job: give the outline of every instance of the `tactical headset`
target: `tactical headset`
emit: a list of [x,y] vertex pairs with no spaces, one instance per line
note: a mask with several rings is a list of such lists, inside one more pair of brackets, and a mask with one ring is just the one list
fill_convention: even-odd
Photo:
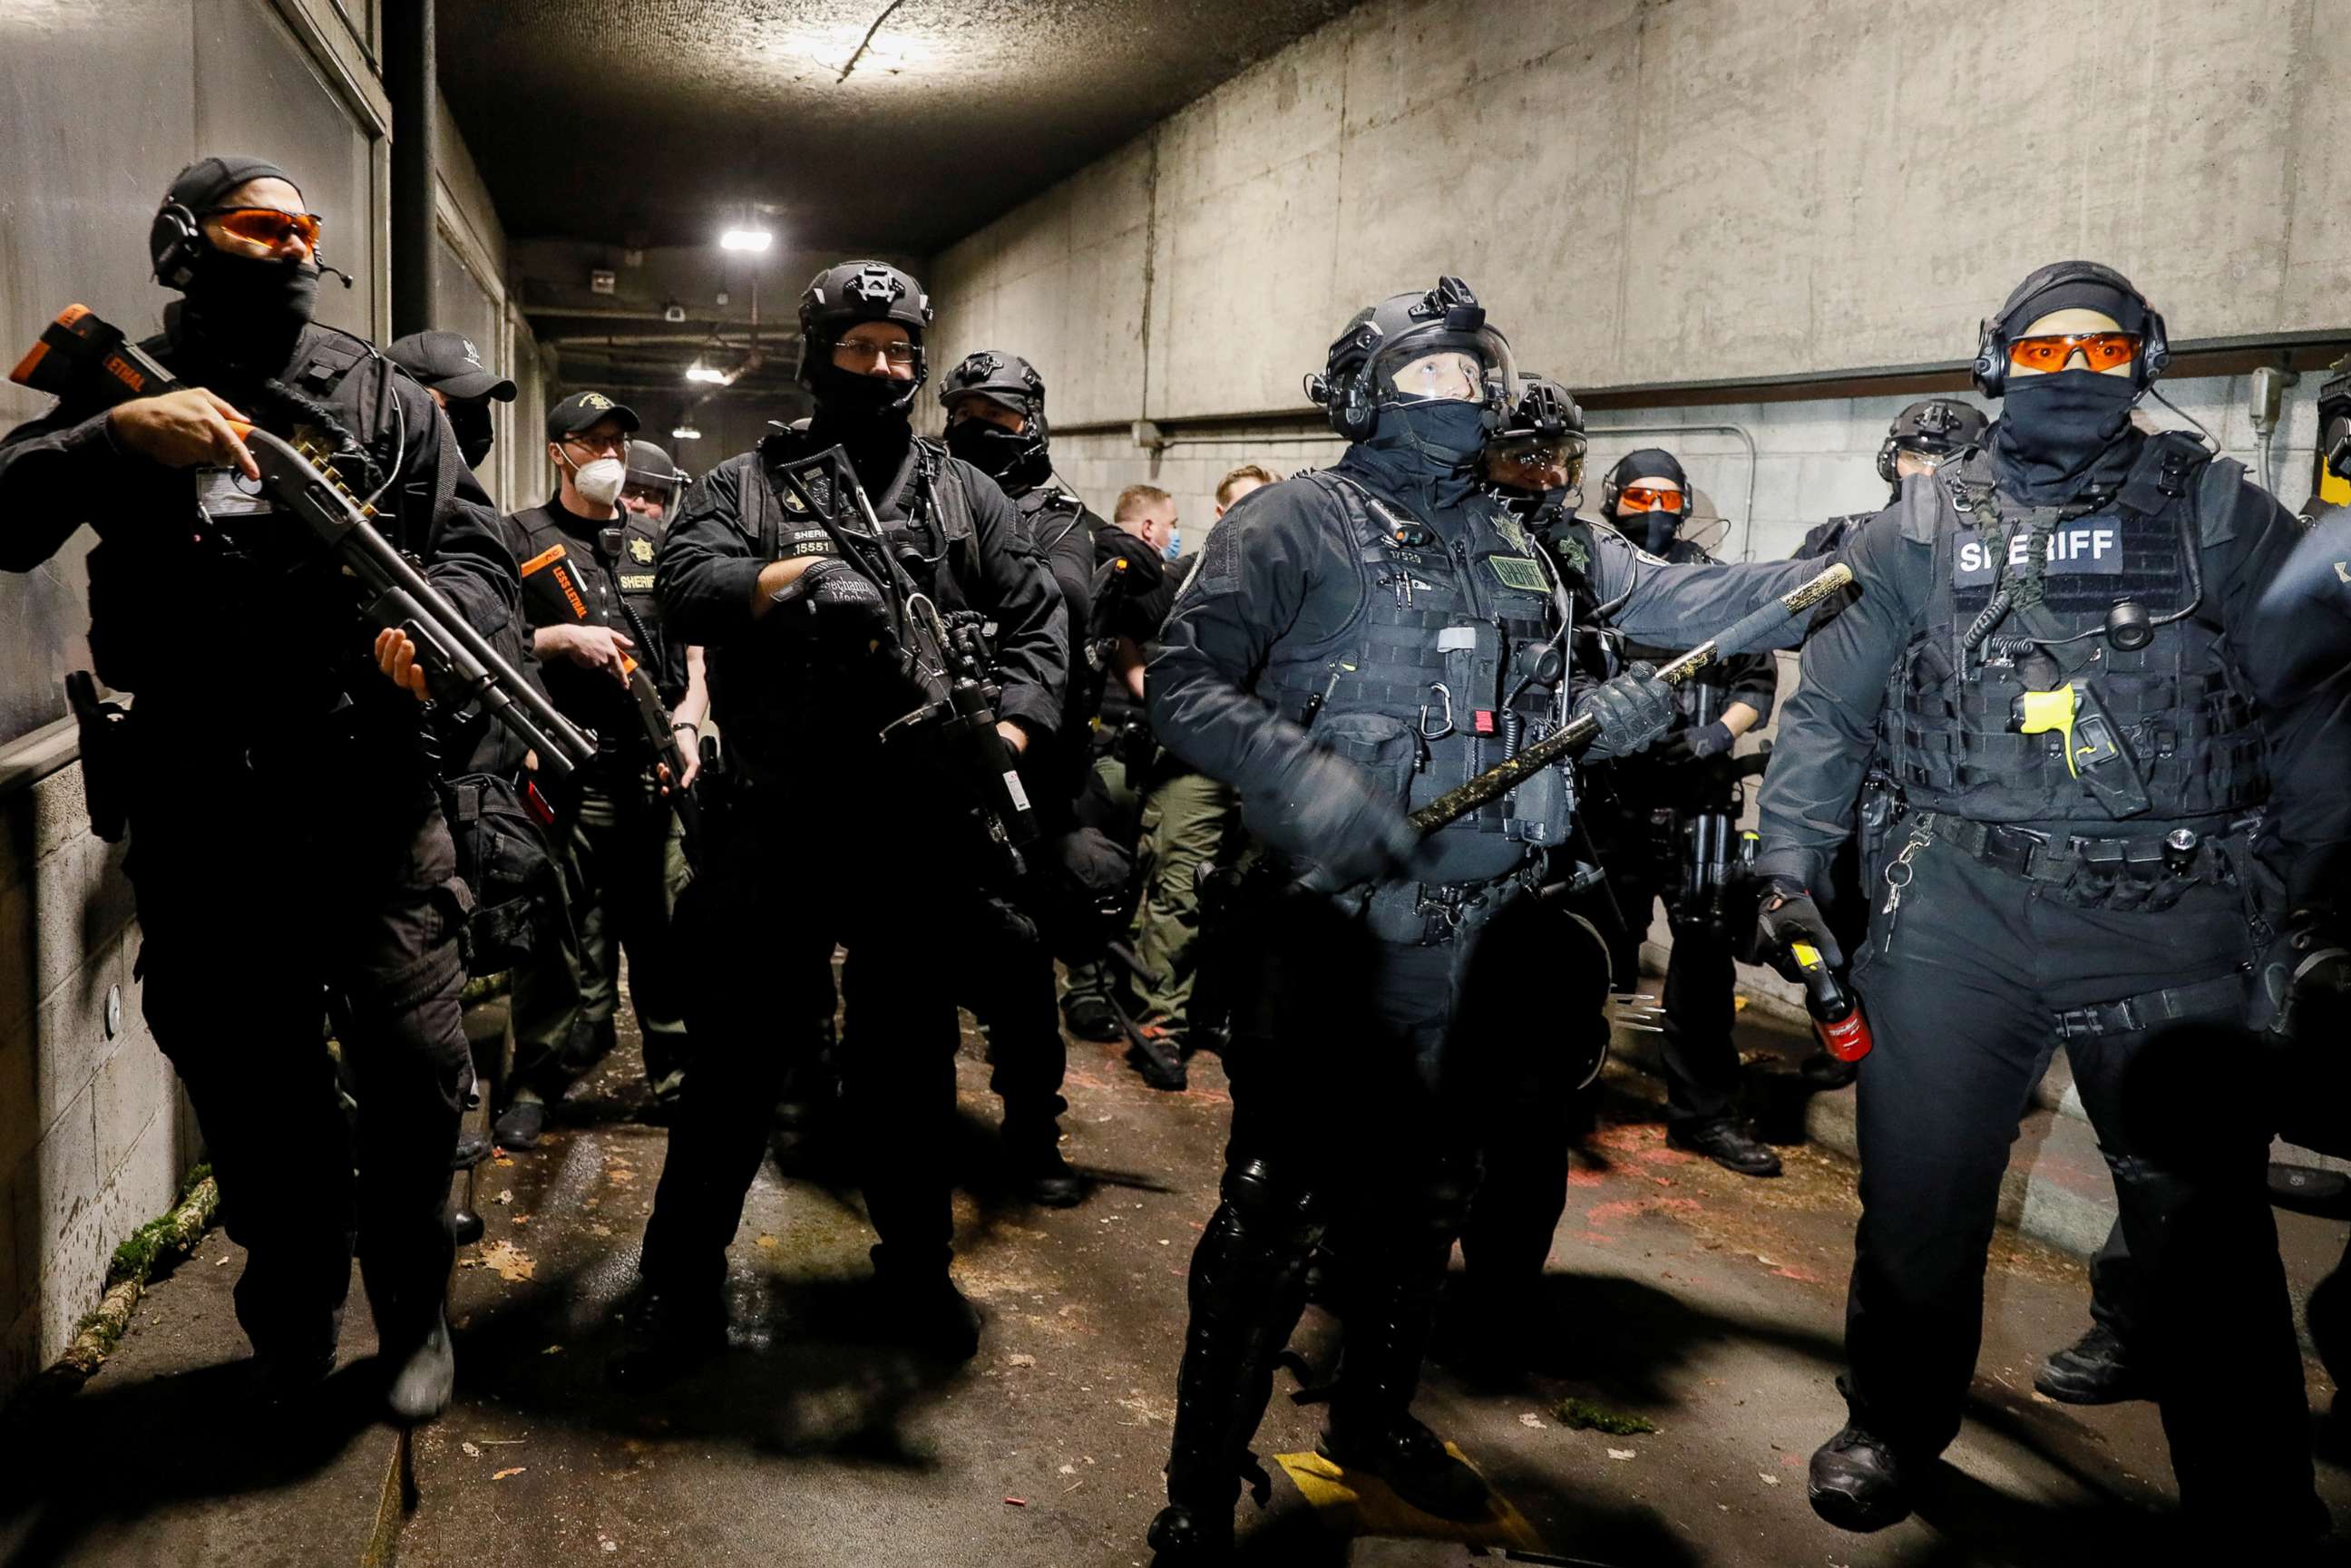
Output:
[[1887,485],[1896,484],[1897,454],[1906,450],[1942,462],[1980,443],[1989,426],[1980,412],[1966,404],[1935,399],[1915,406],[1918,411],[1911,431],[1903,431],[1904,417],[1912,412],[1907,408],[1895,420],[1878,452],[1877,473]]
[[[1400,309],[1405,319],[1395,327],[1400,348],[1421,336],[1476,335],[1486,328],[1486,312],[1464,280],[1448,275],[1440,277],[1437,287],[1418,298],[1397,295],[1361,312],[1328,350],[1325,370],[1306,375],[1303,387],[1310,401],[1322,407],[1332,430],[1352,444],[1369,440],[1377,429],[1379,401],[1374,361],[1389,335],[1377,319],[1384,312],[1393,319]],[[1497,398],[1489,386],[1486,404],[1490,428],[1499,428],[1507,413],[1507,389]]]
[[[195,213],[183,203],[167,200],[159,209],[151,226],[150,244],[153,279],[168,287],[183,293],[193,278],[204,251],[209,247]],[[310,259],[321,275],[334,274],[347,289],[354,286],[350,275],[326,263],[321,253],[314,248]]]
[[[1624,473],[1629,455],[1613,466],[1603,482],[1601,507],[1604,513],[1613,520],[1615,517],[1616,503],[1624,487]],[[1677,515],[1683,523],[1688,519],[1694,508],[1694,493],[1685,473],[1677,487],[1681,497]]]
[[[2043,289],[2063,282],[2091,281],[2113,287],[2139,299],[2144,314],[2139,353],[2134,361],[2133,382],[2142,392],[2168,367],[2170,350],[2164,318],[2137,289],[2114,270],[2088,261],[2059,264],[2041,285]],[[1980,319],[1979,348],[1971,369],[1975,387],[1986,397],[2003,397],[2011,340],[2000,315]]]

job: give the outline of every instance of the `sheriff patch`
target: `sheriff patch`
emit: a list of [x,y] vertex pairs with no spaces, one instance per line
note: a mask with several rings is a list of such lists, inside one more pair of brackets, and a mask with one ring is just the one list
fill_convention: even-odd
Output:
[[641,538],[632,538],[627,541],[631,559],[641,564],[652,564],[655,558],[655,549],[653,541]]
[[1536,562],[1523,557],[1494,556],[1486,558],[1494,573],[1506,587],[1524,592],[1547,593],[1550,585]]
[[620,588],[624,592],[648,592],[653,591],[656,580],[654,573],[639,574],[621,574],[618,579]]
[[[2112,522],[2097,522],[2057,528],[2049,537],[2046,570],[2050,576],[2101,575],[2121,576],[2125,570],[2124,554],[2117,529]],[[1954,588],[1985,588],[1993,582],[1994,549],[1977,538],[1960,540],[1956,553],[1953,580]],[[2012,574],[2022,571],[2028,558],[2030,535],[2021,531],[2008,542],[2008,570]]]

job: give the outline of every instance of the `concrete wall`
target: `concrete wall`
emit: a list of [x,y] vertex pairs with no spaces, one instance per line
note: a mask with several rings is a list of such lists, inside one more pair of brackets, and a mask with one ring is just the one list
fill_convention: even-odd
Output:
[[138,946],[130,889],[120,872],[123,845],[106,846],[89,833],[70,722],[50,726],[0,753],[0,1395],[13,1388],[60,1353],[96,1299],[112,1249],[138,1226],[165,1209],[197,1151],[196,1130],[141,1015],[133,965]]
[[1062,425],[1288,410],[1347,316],[1367,300],[1458,272],[1480,290],[1527,365],[1585,390],[1950,361],[1971,352],[1976,322],[2033,265],[2083,254],[2119,265],[2156,298],[2182,340],[2337,328],[2351,268],[2351,209],[2332,198],[2351,142],[2351,37],[2317,24],[2317,0],[1989,0],[1960,12],[1878,0],[1593,0],[1573,5],[1375,0],[1224,85],[1127,146],[951,247],[932,267],[938,363],[977,347],[1010,348],[1038,361]]

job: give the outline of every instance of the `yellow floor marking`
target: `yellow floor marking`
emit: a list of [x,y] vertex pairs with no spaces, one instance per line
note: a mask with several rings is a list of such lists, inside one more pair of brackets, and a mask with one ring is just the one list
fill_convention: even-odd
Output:
[[[1397,1497],[1384,1482],[1369,1473],[1351,1474],[1316,1452],[1276,1455],[1276,1460],[1307,1500],[1332,1527],[1353,1535],[1419,1537],[1542,1552],[1543,1542],[1509,1500],[1489,1490],[1489,1516],[1483,1521],[1466,1521],[1443,1519],[1419,1511]],[[1458,1448],[1448,1442],[1446,1449],[1456,1458],[1468,1462]]]

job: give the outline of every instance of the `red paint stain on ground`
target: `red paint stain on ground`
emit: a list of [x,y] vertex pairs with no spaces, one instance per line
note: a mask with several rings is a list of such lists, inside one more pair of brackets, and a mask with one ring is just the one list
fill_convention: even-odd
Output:
[[1587,1222],[1595,1228],[1614,1224],[1646,1212],[1683,1213],[1693,1211],[1703,1207],[1698,1199],[1689,1198],[1639,1197],[1593,1205],[1586,1213]]

